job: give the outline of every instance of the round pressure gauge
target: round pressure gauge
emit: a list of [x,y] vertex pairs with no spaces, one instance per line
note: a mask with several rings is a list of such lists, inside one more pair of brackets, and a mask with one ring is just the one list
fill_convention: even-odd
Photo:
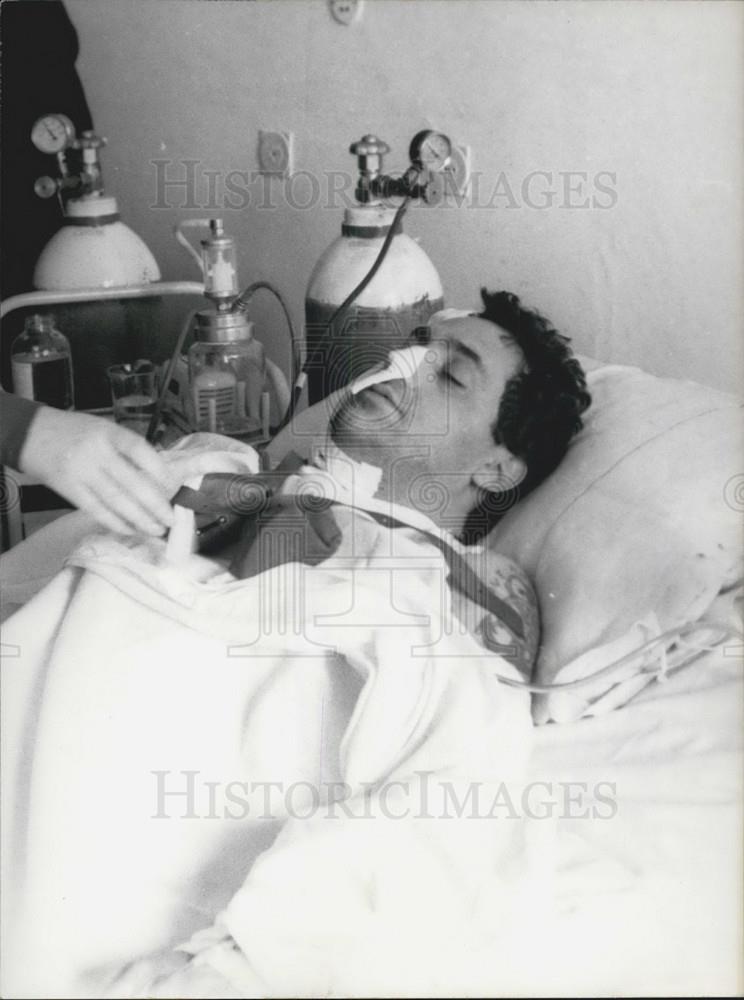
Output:
[[451,143],[448,137],[442,133],[431,130],[425,130],[420,132],[412,139],[409,151],[410,160],[416,165],[424,167],[433,173],[444,169],[451,155],[452,149]]
[[45,115],[37,120],[31,131],[31,139],[36,148],[47,154],[56,154],[65,149],[75,139],[75,127],[67,116],[55,113]]

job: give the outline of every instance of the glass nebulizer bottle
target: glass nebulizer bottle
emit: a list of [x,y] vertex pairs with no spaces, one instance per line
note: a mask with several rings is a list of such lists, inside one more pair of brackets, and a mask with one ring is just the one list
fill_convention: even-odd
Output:
[[188,352],[189,380],[189,419],[195,430],[237,435],[252,433],[261,427],[260,412],[261,398],[266,376],[263,346],[253,338],[253,324],[241,313],[215,312],[202,312],[197,314],[196,340]]
[[26,319],[24,331],[13,341],[11,348],[11,362],[13,391],[16,395],[43,403],[53,407],[68,410],[74,408],[72,361],[69,341],[54,325],[53,315],[33,314]]

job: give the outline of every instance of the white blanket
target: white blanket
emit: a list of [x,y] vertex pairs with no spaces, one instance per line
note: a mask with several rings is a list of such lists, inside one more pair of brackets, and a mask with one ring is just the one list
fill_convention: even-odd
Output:
[[[6,624],[3,633],[3,996],[64,996],[417,995],[640,995],[731,994],[741,991],[742,886],[741,649],[730,643],[606,717],[531,731],[525,695],[498,684],[492,673],[511,670],[460,631],[449,616],[440,554],[408,547],[413,536],[399,531],[396,555],[376,567],[367,559],[309,569],[290,564],[240,584],[198,557],[178,572],[159,566],[162,544],[136,545],[96,536],[79,549],[67,568]],[[157,981],[175,947],[186,940],[196,957],[176,977]]]
[[[451,989],[465,942],[511,936],[518,901],[531,893],[523,822],[495,824],[456,816],[471,786],[479,781],[488,808],[488,790],[521,778],[529,753],[531,728],[526,694],[499,686],[492,673],[513,670],[456,627],[442,601],[446,571],[438,551],[406,548],[407,531],[400,532],[394,558],[384,564],[311,567],[290,564],[240,583],[196,557],[187,573],[159,565],[163,543],[133,544],[97,535],[84,543],[57,578],[5,624],[3,641],[13,649],[2,676],[7,848],[5,994],[29,996],[98,995],[127,962],[177,943],[211,922],[229,902],[224,924],[241,944],[258,993],[353,993],[410,981],[410,991]],[[321,798],[351,795],[345,810],[320,808]],[[248,782],[238,796],[249,808],[229,804],[229,782]],[[276,783],[267,809],[267,782]]]

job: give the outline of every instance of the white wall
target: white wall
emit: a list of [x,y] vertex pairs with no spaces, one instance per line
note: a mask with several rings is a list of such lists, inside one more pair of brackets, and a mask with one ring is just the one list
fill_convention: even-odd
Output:
[[[110,138],[104,166],[108,189],[120,198],[125,219],[148,241],[168,278],[196,276],[192,265],[171,239],[171,227],[179,218],[218,214],[214,209],[156,209],[156,158],[171,159],[170,176],[183,175],[182,159],[200,160],[201,170],[254,170],[258,129],[282,128],[295,134],[295,166],[323,180],[324,172],[353,169],[348,143],[373,130],[391,145],[390,167],[404,167],[408,141],[420,128],[436,126],[473,150],[473,169],[480,174],[480,203],[487,202],[503,171],[517,203],[504,194],[489,208],[466,202],[461,208],[425,208],[408,213],[407,231],[420,238],[442,275],[449,304],[475,305],[480,284],[513,290],[549,316],[587,354],[735,389],[742,376],[742,170],[744,155],[744,5],[734,2],[499,2],[495,0],[366,0],[360,22],[345,28],[332,21],[324,0],[267,0],[256,2],[180,0],[66,0],[82,44],[79,66],[97,128]],[[319,201],[304,211],[287,204],[280,181],[270,184],[277,208],[220,209],[242,249],[241,279],[270,278],[286,291],[299,324],[311,265],[340,227],[341,209]],[[587,184],[570,201],[614,200],[596,189],[594,178],[603,170],[614,175],[615,204],[608,208],[567,208],[559,172],[586,172]],[[525,205],[520,185],[533,170],[551,173],[554,205],[541,209]],[[281,351],[281,323],[268,303],[260,304],[264,338],[276,357]],[[532,204],[540,204],[547,180],[533,179]],[[302,177],[292,190],[298,200],[312,193]],[[170,191],[174,207],[183,203],[183,192]],[[201,175],[200,201],[207,200],[206,179]]]

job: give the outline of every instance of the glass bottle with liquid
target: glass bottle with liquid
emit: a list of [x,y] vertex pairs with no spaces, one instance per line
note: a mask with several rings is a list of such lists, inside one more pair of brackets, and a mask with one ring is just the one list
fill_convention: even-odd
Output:
[[55,321],[52,315],[33,314],[26,319],[24,331],[14,340],[11,349],[11,361],[13,390],[16,395],[43,403],[53,407],[68,410],[74,408],[73,380],[71,353],[69,341],[54,325]]
[[259,431],[261,399],[266,377],[265,359],[262,345],[253,336],[253,325],[243,314],[204,311],[197,314],[196,340],[188,352],[190,398],[187,410],[192,427],[196,430],[239,435]]

